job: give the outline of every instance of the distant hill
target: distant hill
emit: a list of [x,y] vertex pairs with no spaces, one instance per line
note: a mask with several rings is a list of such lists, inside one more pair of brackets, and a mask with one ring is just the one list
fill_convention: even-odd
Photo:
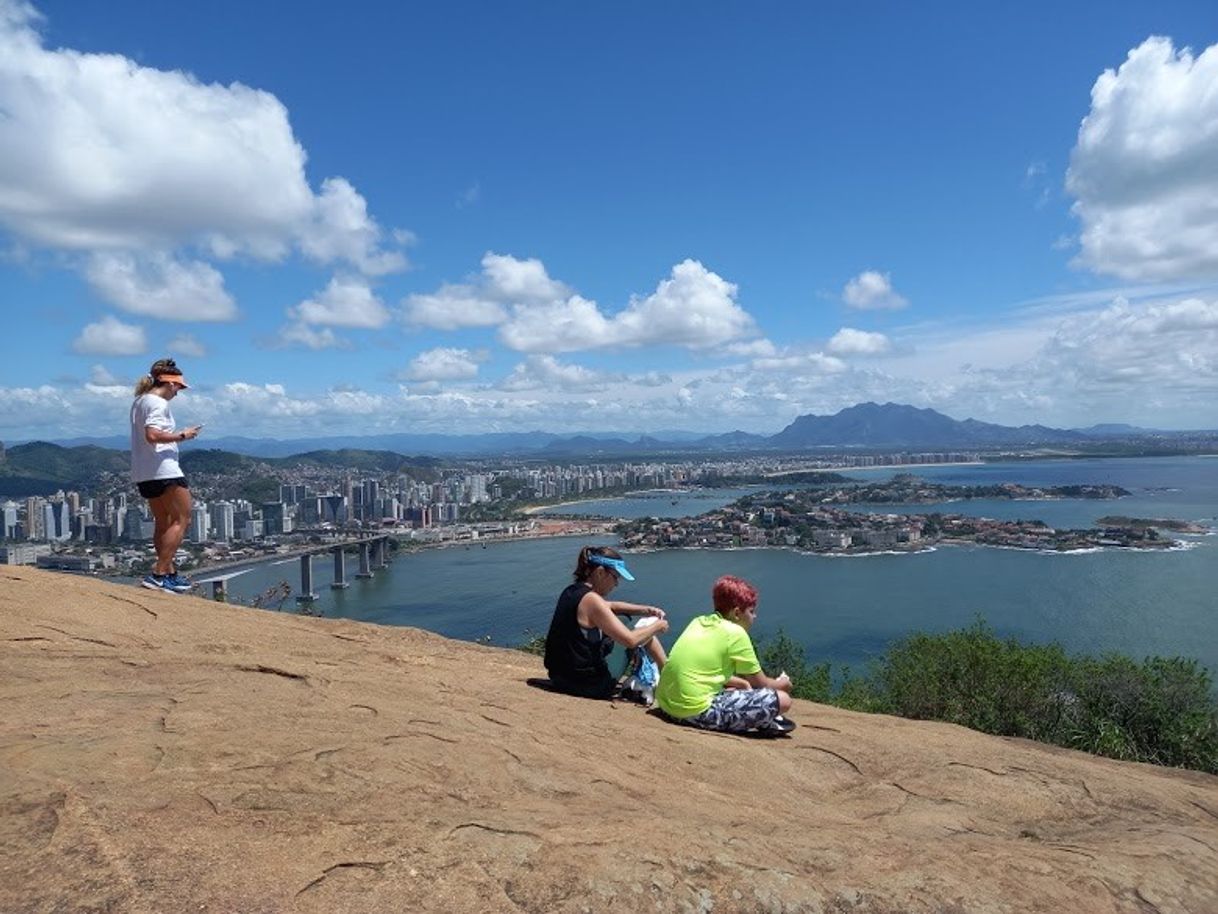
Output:
[[336,468],[348,468],[369,472],[407,473],[425,481],[433,481],[438,478],[439,460],[433,457],[408,457],[392,451],[352,449],[313,451],[280,458],[269,459],[264,462],[283,467],[314,465]]
[[[974,450],[1021,447],[1097,447],[1108,441],[1136,449],[1147,443],[1159,448],[1207,447],[1218,440],[1218,431],[1174,431],[1149,429],[1121,423],[1105,423],[1081,429],[1059,429],[1041,425],[1007,426],[971,419],[957,420],[932,409],[894,403],[865,402],[829,415],[803,414],[773,436],[737,431],[706,436],[677,429],[642,435],[576,431],[561,434],[542,431],[456,435],[397,433],[362,436],[337,436],[280,440],[237,436],[214,438],[205,435],[198,443],[215,452],[273,460],[313,454],[393,454],[394,459],[363,457],[356,468],[394,470],[402,454],[421,455],[408,465],[423,470],[428,459],[503,456],[544,459],[656,457],[684,453],[798,451],[813,448]],[[126,450],[126,437],[80,438],[57,442],[60,446]],[[186,460],[199,451],[188,448],[183,451]]]
[[1039,425],[1009,427],[968,419],[960,422],[934,410],[892,403],[880,404],[868,402],[842,410],[831,416],[804,415],[799,417],[779,433],[767,439],[770,446],[784,448],[834,447],[901,448],[979,448],[1001,446],[1029,446],[1085,441],[1089,437],[1076,431],[1047,428]]
[[38,441],[6,448],[0,461],[0,496],[50,495],[63,488],[87,488],[102,472],[128,472],[129,458],[127,453],[89,445],[69,448],[46,442]]

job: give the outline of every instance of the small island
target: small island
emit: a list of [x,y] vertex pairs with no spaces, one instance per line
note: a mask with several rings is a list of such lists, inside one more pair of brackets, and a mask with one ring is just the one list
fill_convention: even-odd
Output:
[[1097,525],[1110,528],[1149,529],[1160,529],[1180,533],[1197,535],[1211,532],[1210,528],[1197,522],[1166,518],[1136,518],[1117,515],[1108,515],[1095,520]]
[[1166,549],[1176,545],[1175,541],[1160,536],[1155,525],[1110,525],[1089,529],[1053,529],[1040,520],[1001,520],[950,513],[864,513],[839,507],[848,504],[917,504],[978,499],[1035,500],[1068,498],[1113,499],[1130,493],[1112,485],[1078,485],[1038,488],[1009,483],[987,486],[951,486],[932,483],[903,473],[888,482],[753,493],[717,510],[691,518],[671,519],[648,518],[620,523],[616,528],[626,548],[710,548],[779,547],[824,554],[856,554],[926,550],[938,545],[972,544],[1041,551],[1065,552],[1105,548]]

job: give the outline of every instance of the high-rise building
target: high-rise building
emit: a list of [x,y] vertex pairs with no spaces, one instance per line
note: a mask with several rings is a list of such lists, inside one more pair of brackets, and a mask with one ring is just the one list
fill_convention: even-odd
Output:
[[8,499],[0,508],[0,538],[5,539],[11,539],[15,538],[18,524],[18,505],[14,502]]
[[83,541],[85,538],[85,531],[87,527],[94,525],[92,510],[84,509],[77,513],[71,516],[72,538]]
[[132,541],[140,541],[144,539],[143,528],[143,516],[141,507],[136,505],[129,505],[123,515],[123,538]]
[[29,540],[46,540],[46,532],[44,508],[46,501],[40,497],[28,497],[25,502],[26,507],[25,518],[25,538]]
[[483,474],[471,474],[466,477],[465,482],[469,504],[475,504],[488,501],[487,488],[487,477]]
[[261,509],[263,535],[267,536],[278,535],[288,532],[285,528],[286,524],[286,505],[282,502],[268,502],[262,504]]
[[225,501],[220,501],[212,504],[212,531],[214,539],[219,542],[230,542],[234,538],[235,530],[235,515],[233,503]]
[[344,524],[348,518],[348,502],[344,496],[336,494],[328,494],[320,497],[321,505],[321,522],[339,525]]
[[43,502],[44,530],[44,539],[55,541],[65,541],[71,538],[70,508],[66,500]]
[[208,509],[205,502],[200,501],[193,503],[191,511],[191,520],[189,532],[190,541],[201,544],[209,540],[209,526]]
[[309,493],[307,485],[303,484],[280,484],[280,500],[287,504],[294,505],[299,504],[309,497]]

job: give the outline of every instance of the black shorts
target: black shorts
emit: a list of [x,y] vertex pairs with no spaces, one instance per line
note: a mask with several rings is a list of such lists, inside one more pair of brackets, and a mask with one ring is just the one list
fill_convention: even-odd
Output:
[[155,499],[164,494],[170,487],[177,486],[188,489],[189,487],[185,476],[173,478],[152,480],[136,483],[139,494],[146,499]]
[[572,679],[551,673],[550,680],[555,690],[567,694],[579,697],[597,699],[609,699],[615,696],[617,689],[617,682],[606,672],[603,677],[592,676],[585,679]]

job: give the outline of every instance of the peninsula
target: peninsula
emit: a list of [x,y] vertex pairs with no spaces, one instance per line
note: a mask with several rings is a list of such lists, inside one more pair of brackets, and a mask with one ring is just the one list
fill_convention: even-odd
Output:
[[1154,525],[1135,524],[1086,529],[1054,529],[1038,520],[999,520],[955,513],[867,513],[840,506],[929,504],[976,499],[1039,500],[1068,498],[1111,499],[1128,495],[1128,491],[1112,485],[1076,485],[1036,488],[1011,483],[983,486],[954,486],[931,483],[906,473],[885,482],[761,492],[746,496],[725,507],[692,518],[670,519],[647,518],[620,523],[616,529],[627,548],[674,548],[787,547],[811,552],[855,554],[882,551],[920,551],[939,545],[973,544],[1033,550],[1066,551],[1101,548],[1165,549],[1176,546],[1175,540],[1161,537]]

